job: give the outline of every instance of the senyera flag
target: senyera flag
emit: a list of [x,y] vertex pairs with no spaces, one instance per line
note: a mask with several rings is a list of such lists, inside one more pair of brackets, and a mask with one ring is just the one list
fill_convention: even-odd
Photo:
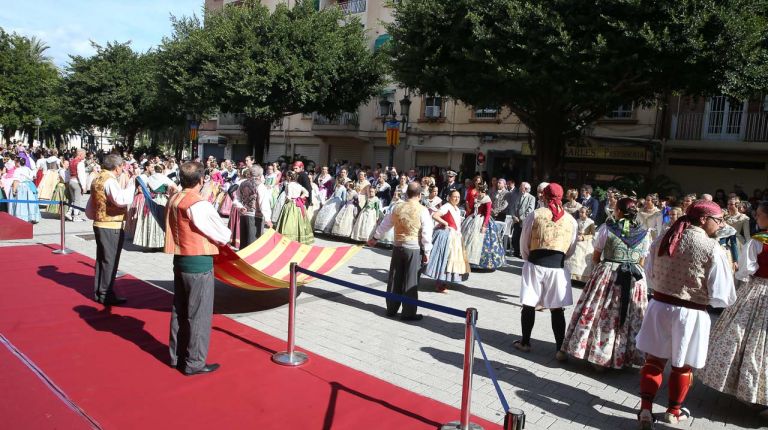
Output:
[[[268,229],[256,242],[237,252],[227,247],[220,247],[220,254],[215,257],[215,277],[226,284],[240,288],[258,291],[266,291],[289,287],[290,262],[297,262],[300,267],[322,274],[328,274],[335,270],[360,250],[361,246],[344,246],[335,248],[305,245],[287,239],[272,229]],[[297,273],[297,284],[304,284],[314,279],[303,273]]]

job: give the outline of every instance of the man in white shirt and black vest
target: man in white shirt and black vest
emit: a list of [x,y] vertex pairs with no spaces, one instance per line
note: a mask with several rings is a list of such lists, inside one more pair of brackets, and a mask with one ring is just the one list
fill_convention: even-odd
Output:
[[220,365],[206,363],[210,339],[214,294],[213,256],[219,254],[218,247],[225,246],[232,234],[211,203],[201,197],[200,193],[204,179],[204,166],[197,162],[186,162],[180,167],[180,180],[183,190],[171,197],[166,208],[166,230],[165,253],[174,254],[174,299],[171,317],[169,346],[172,366],[188,376],[214,372]]
[[116,296],[113,289],[123,245],[124,239],[124,220],[128,206],[132,202],[135,190],[132,172],[126,188],[122,188],[117,179],[123,172],[123,159],[119,155],[111,154],[105,157],[100,174],[91,184],[91,196],[86,208],[86,215],[94,221],[93,226],[97,248],[94,287],[94,300],[105,305],[119,305],[125,303],[126,299]]

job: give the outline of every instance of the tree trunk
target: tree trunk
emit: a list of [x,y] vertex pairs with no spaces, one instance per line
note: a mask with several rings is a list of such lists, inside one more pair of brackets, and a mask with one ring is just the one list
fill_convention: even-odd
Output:
[[261,164],[264,161],[265,151],[269,149],[271,125],[272,121],[261,119],[247,117],[243,123],[247,137],[247,141],[257,163]]
[[534,147],[536,164],[535,169],[536,180],[540,182],[544,181],[551,182],[563,181],[563,173],[562,169],[565,156],[565,146],[567,139],[566,135],[561,128],[550,124],[545,124],[535,127],[531,127],[534,137]]

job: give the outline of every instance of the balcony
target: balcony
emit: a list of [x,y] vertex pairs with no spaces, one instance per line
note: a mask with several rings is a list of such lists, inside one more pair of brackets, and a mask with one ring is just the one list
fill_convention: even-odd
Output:
[[332,117],[329,117],[315,113],[313,116],[313,128],[317,130],[356,130],[359,126],[359,120],[357,112],[343,112]]
[[353,14],[362,13],[366,11],[366,4],[367,0],[340,0],[337,4],[342,10],[345,14]]
[[220,113],[218,116],[218,130],[241,130],[243,127],[243,123],[245,119],[245,115],[243,114]]
[[673,115],[670,130],[670,140],[738,141],[749,142],[768,142],[768,113],[762,112],[745,113],[741,111],[692,113],[685,113]]

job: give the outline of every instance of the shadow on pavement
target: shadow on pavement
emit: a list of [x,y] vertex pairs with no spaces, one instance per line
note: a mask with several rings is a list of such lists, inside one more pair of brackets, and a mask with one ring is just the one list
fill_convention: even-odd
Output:
[[[289,296],[288,289],[278,289],[271,291],[255,291],[238,288],[227,285],[215,280],[214,291],[214,314],[240,314],[267,310],[282,306],[288,303]],[[174,290],[173,280],[160,280],[158,281],[148,281],[172,293]],[[299,297],[301,292],[305,287],[299,287]]]

